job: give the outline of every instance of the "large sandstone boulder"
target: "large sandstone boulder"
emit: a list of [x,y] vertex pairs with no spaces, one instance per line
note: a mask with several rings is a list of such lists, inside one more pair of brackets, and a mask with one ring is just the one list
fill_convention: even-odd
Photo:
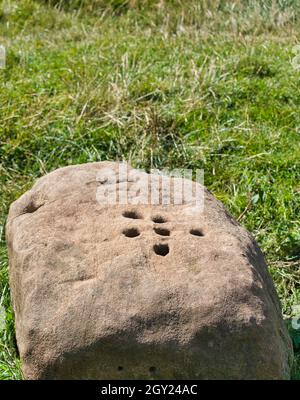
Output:
[[[33,188],[11,205],[6,231],[10,260],[10,280],[16,324],[16,333],[24,374],[27,379],[173,379],[288,379],[292,355],[291,344],[281,314],[280,304],[261,252],[251,236],[228,215],[222,204],[204,189],[204,211],[192,195],[185,197],[183,204],[175,204],[177,191],[171,195],[172,204],[163,205],[165,196],[160,185],[156,191],[160,196],[158,205],[133,204],[141,195],[141,188],[149,186],[148,174],[131,169],[130,177],[118,176],[115,186],[113,177],[119,164],[106,162],[66,167],[55,171],[38,180]],[[117,186],[120,198],[128,193],[131,197],[130,204],[113,204],[105,198]]]

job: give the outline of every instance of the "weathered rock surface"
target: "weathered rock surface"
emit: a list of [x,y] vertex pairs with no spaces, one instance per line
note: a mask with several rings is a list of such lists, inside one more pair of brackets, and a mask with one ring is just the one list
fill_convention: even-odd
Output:
[[[55,171],[38,180],[34,187],[11,205],[6,231],[10,260],[10,278],[16,325],[17,341],[22,361],[24,375],[28,379],[144,379],[153,378],[218,379],[289,379],[292,352],[290,341],[282,319],[279,302],[261,252],[249,234],[228,215],[221,204],[205,189],[204,211],[200,212],[191,199],[187,199],[183,205],[106,205],[97,191],[106,187],[110,190],[112,180],[99,178],[99,172],[117,168],[118,164],[106,162],[66,167]],[[147,174],[134,170],[129,185],[146,183]],[[125,193],[124,179],[119,177],[117,186]]]

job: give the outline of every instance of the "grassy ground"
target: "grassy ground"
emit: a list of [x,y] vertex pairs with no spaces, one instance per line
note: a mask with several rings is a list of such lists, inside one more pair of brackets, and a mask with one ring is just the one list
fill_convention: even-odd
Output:
[[[300,70],[293,61],[293,47],[300,38],[300,3],[296,0],[260,1],[106,1],[102,0],[68,1],[0,0],[0,42],[7,47],[7,66],[0,73],[0,291],[1,309],[6,311],[6,328],[0,332],[0,379],[19,379],[21,375],[15,346],[13,316],[10,303],[4,225],[10,203],[28,188],[36,178],[61,166],[92,161],[126,159],[135,167],[204,168],[206,185],[253,234],[264,251],[282,303],[283,313],[287,320],[293,316],[293,306],[300,304]],[[300,379],[300,335],[289,324],[297,355],[292,377]]]

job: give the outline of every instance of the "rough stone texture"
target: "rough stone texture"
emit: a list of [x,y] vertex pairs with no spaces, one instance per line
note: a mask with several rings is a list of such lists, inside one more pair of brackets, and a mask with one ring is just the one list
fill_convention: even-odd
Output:
[[[261,252],[251,236],[228,215],[221,204],[205,189],[204,213],[199,212],[190,199],[178,206],[117,205],[111,206],[99,203],[96,199],[98,187],[110,186],[111,181],[96,178],[99,170],[118,167],[116,163],[92,163],[59,169],[38,180],[33,188],[12,204],[7,223],[7,240],[10,258],[10,278],[16,325],[17,341],[22,361],[24,375],[28,379],[147,379],[151,378],[220,379],[284,379],[289,377],[292,354],[291,344],[282,319],[279,302]],[[135,170],[130,185],[139,179],[144,183],[146,174]],[[125,184],[119,178],[119,187]]]

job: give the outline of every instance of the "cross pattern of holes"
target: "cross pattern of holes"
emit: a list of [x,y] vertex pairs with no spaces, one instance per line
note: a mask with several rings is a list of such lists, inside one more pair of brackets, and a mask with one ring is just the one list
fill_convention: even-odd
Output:
[[[157,255],[162,256],[166,256],[169,252],[169,245],[166,243],[159,243],[153,245],[153,250]],[[129,238],[134,238],[140,236],[141,233],[139,229],[134,227],[130,227],[132,228],[127,228],[122,231],[123,235]],[[135,210],[127,210],[122,213],[123,217],[131,219],[143,219],[142,214]],[[165,227],[158,226],[154,226],[153,230],[156,234],[160,236],[167,237],[171,235],[171,233],[169,229]],[[156,215],[151,218],[155,224],[162,224],[168,222],[167,218],[161,215]],[[198,228],[190,229],[189,233],[194,236],[203,237],[204,235],[203,230]]]

